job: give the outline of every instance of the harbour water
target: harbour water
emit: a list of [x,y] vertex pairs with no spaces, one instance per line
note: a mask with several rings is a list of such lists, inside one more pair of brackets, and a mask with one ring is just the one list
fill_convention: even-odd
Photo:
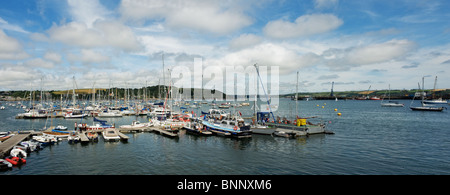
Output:
[[[77,144],[70,144],[66,141],[31,154],[27,159],[27,164],[19,168],[0,173],[0,175],[81,174],[97,175],[120,174],[174,175],[200,175],[204,174],[221,175],[237,174],[242,175],[291,175],[314,174],[450,174],[450,109],[443,112],[424,112],[412,111],[408,108],[410,100],[400,100],[406,107],[380,107],[380,101],[298,101],[300,117],[311,116],[321,116],[320,120],[327,122],[327,129],[334,131],[335,135],[315,135],[293,139],[254,134],[251,139],[234,139],[214,136],[206,137],[183,134],[176,140],[153,133],[126,134],[130,137],[128,142],[105,143],[102,139],[98,142],[85,145]],[[22,109],[8,107],[4,110],[0,110],[0,131],[15,131],[21,129],[35,129],[50,125],[50,120],[41,119],[37,120],[15,119],[15,115]],[[295,115],[295,102],[288,99],[281,99],[278,115],[283,116]],[[122,118],[108,119],[109,123],[118,125],[129,124],[134,120],[147,121],[146,117],[127,116]],[[53,125],[62,124],[72,129],[75,122],[80,122],[80,120],[67,120],[59,118],[52,120]],[[238,108],[244,116],[251,114],[251,106]],[[203,104],[203,108],[193,109],[198,113],[208,110]],[[92,117],[83,121],[92,124]],[[337,112],[343,114],[337,117]]]

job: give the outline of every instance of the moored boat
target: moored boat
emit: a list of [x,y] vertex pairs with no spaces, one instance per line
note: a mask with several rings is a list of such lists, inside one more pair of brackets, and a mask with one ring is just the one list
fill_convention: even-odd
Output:
[[94,141],[94,142],[98,141],[98,134],[95,132],[89,131],[91,132],[87,132],[86,135],[90,141]]
[[[445,109],[447,108],[443,107],[437,107],[431,106],[426,104],[424,100],[426,93],[425,95],[424,88],[424,77],[422,77],[422,85],[421,92],[416,92],[412,100],[410,105],[410,109],[414,111],[428,111],[441,112]],[[421,106],[412,106],[413,103],[416,96],[421,96],[422,101],[421,102]],[[420,90],[420,83],[418,83],[418,86]],[[437,80],[437,77],[436,78]]]
[[44,135],[48,135],[53,136],[57,138],[66,138],[68,137],[70,133],[65,131],[53,130],[51,131],[44,131],[43,133]]
[[77,143],[79,142],[81,138],[80,137],[77,133],[71,133],[68,137],[68,139],[67,137],[69,143]]
[[13,165],[15,166],[19,165],[26,164],[26,160],[24,158],[16,157],[9,157],[5,159],[7,161]]
[[15,148],[11,150],[10,153],[11,156],[14,157],[26,158],[27,156],[26,150],[25,152],[23,149],[19,148]]
[[422,106],[414,107],[410,106],[410,109],[414,111],[433,111],[440,112],[444,110],[446,108],[444,107],[436,107],[426,106]]
[[84,111],[77,109],[72,110],[74,111],[68,112],[66,113],[64,117],[66,119],[74,119],[83,118],[88,116],[88,114],[84,113],[82,112]]
[[186,130],[186,132],[198,135],[212,135],[212,132],[208,131],[205,127],[200,121],[196,120],[196,121],[189,122],[186,126],[182,127]]
[[381,106],[384,107],[404,107],[404,104],[402,104],[396,101],[390,101],[386,103],[381,103]]
[[208,121],[202,121],[202,125],[206,126],[206,130],[210,130],[214,133],[219,134],[230,135],[231,137],[238,138],[250,138],[252,133],[250,129],[250,125],[245,125],[242,123],[236,123],[236,121],[230,120],[223,120],[219,122],[219,121],[214,122],[214,120],[212,119]]
[[120,137],[116,131],[117,130],[112,129],[109,129],[104,131],[103,130],[102,134],[105,141],[120,141]]

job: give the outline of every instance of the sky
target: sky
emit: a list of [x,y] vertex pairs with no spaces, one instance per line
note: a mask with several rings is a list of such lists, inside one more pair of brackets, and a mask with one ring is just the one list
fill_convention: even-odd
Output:
[[[257,0],[238,1],[232,0],[38,0],[0,0],[0,90],[36,90],[42,87],[46,90],[72,89],[74,76],[77,88],[126,87],[138,88],[162,83],[162,58],[164,54],[164,68],[173,70],[179,67],[188,67],[187,71],[192,71],[195,58],[201,58],[202,68],[217,67],[219,72],[230,66],[251,66],[256,63],[260,66],[278,67],[279,94],[294,93],[296,84],[296,72],[299,71],[299,92],[331,91],[331,82],[335,82],[334,91],[387,89],[389,85],[394,89],[414,89],[424,76],[426,89],[433,88],[434,78],[438,77],[437,88],[450,88],[450,0],[313,0],[309,1]],[[193,82],[193,87],[199,86]]]

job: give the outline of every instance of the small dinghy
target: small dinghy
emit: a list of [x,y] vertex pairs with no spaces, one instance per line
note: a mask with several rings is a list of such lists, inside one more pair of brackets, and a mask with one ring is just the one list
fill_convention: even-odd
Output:
[[98,141],[98,134],[95,132],[87,132],[86,135],[90,141],[94,141],[94,142]]
[[26,147],[27,147],[27,148],[30,152],[38,150],[42,149],[41,148],[41,144],[39,142],[31,141],[24,141],[19,144]]
[[26,160],[24,158],[14,157],[11,157],[4,159],[10,163],[15,166],[19,165],[26,164]]
[[70,133],[70,135],[68,137],[68,142],[71,143],[77,143],[79,142],[81,138],[80,137],[77,133]]
[[61,125],[59,125],[55,127],[54,130],[63,130],[63,131],[68,129],[68,127]]
[[10,155],[13,157],[18,157],[25,158],[27,157],[27,153],[23,150],[19,148],[15,148],[11,150]]
[[12,169],[12,167],[13,165],[9,162],[3,159],[0,159],[0,171],[6,171]]

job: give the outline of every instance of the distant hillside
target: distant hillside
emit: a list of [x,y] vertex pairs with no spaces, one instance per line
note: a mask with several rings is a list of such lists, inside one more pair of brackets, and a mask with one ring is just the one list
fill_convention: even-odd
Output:
[[[330,96],[330,92],[306,92],[298,93],[299,99],[303,99],[308,97],[312,97],[318,99],[334,99],[335,96],[340,99],[352,99],[358,97],[367,96],[367,95],[371,97],[376,96],[382,98],[386,94],[388,97],[388,90],[378,90],[370,91],[364,90],[366,91],[352,91],[334,92],[334,97]],[[420,90],[415,89],[410,90],[390,90],[391,99],[409,99],[413,98],[415,93]],[[433,94],[437,98],[441,97],[444,99],[450,99],[450,89],[438,89],[434,90],[425,90],[428,98],[432,98]],[[283,97],[295,97],[295,93],[280,95]]]

